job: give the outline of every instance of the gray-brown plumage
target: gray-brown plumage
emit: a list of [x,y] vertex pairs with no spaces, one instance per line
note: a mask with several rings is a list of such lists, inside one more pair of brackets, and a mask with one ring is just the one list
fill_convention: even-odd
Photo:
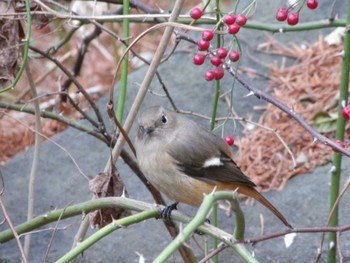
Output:
[[205,194],[209,194],[216,186],[216,190],[236,190],[240,193],[256,199],[275,214],[287,227],[292,228],[280,212],[255,189],[255,185],[241,170],[233,160],[230,148],[222,138],[182,115],[161,107],[151,107],[142,112],[138,120],[139,127],[135,145],[138,161],[141,169],[150,183],[154,185],[158,190],[177,202],[182,202],[194,206],[199,206],[201,203]]

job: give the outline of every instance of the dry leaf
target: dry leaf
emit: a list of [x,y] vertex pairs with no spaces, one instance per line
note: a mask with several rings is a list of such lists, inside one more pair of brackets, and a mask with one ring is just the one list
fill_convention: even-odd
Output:
[[[94,179],[90,180],[89,185],[90,189],[93,193],[96,198],[118,196],[127,196],[127,191],[126,193],[125,187],[119,176],[119,174],[115,168],[113,173],[99,173]],[[131,213],[130,211],[123,208],[107,208],[103,209],[97,210],[89,214],[90,224],[94,227],[101,228],[110,223],[114,220],[130,215]]]
[[0,21],[0,89],[6,86],[8,82],[12,81],[16,75],[20,67],[20,54],[19,49],[21,45],[21,41],[19,31],[21,26],[18,20],[10,19],[4,19]]

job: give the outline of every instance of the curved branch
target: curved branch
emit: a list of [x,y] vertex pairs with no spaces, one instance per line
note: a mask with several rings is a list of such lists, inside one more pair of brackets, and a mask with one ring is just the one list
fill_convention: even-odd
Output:
[[255,95],[257,98],[262,99],[274,105],[297,121],[301,126],[313,136],[314,142],[318,140],[324,144],[327,145],[349,157],[350,157],[350,151],[343,148],[336,143],[314,130],[302,117],[297,114],[290,108],[272,96],[265,92],[257,89],[247,84],[243,79],[236,75],[236,74],[230,67],[229,71],[232,76],[236,78],[238,82],[242,84],[246,89],[250,91],[249,95]]

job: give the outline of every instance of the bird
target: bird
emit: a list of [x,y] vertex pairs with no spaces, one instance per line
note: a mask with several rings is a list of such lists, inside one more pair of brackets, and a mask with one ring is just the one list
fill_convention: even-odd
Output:
[[160,106],[153,106],[144,110],[138,117],[138,129],[134,144],[135,146],[138,164],[148,181],[158,190],[177,203],[184,203],[196,207],[202,203],[204,196],[212,192],[214,188],[218,191],[231,190],[253,198],[271,211],[287,228],[293,228],[281,213],[262,195],[256,190],[256,186],[242,171],[234,161],[231,149],[222,138],[184,115]]

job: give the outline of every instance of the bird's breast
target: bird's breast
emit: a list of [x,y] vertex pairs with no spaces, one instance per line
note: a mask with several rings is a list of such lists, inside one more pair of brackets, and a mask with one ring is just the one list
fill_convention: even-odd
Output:
[[166,195],[171,199],[177,202],[185,203],[194,206],[199,206],[202,201],[205,194],[209,194],[214,188],[215,185],[190,177],[179,170],[172,157],[166,152],[159,153],[157,150],[152,153],[150,153],[145,157],[139,156],[139,164],[141,169],[149,182],[158,190]]

